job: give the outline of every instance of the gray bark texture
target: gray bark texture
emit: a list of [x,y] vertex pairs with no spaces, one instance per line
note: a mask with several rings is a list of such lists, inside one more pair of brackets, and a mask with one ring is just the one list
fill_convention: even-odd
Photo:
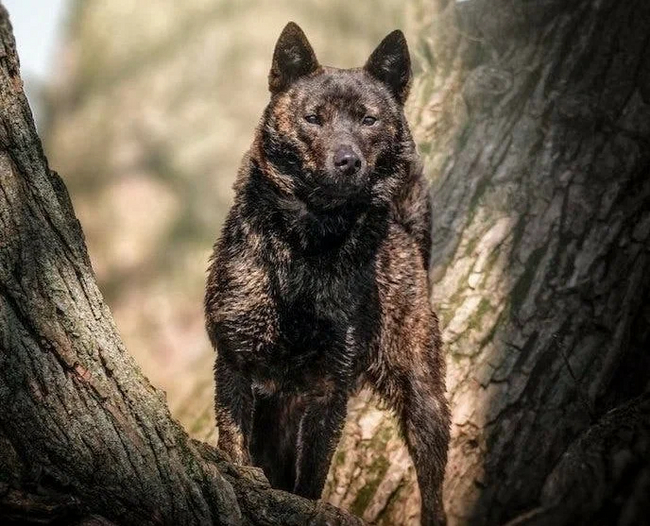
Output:
[[[453,82],[459,89],[464,115],[437,136],[433,132],[431,150],[438,153],[439,165],[432,190],[434,222],[431,276],[434,304],[441,316],[449,364],[448,388],[453,414],[453,434],[446,483],[446,504],[452,523],[485,524],[634,524],[647,523],[649,512],[650,417],[650,336],[650,5],[647,1],[587,0],[572,2],[471,1],[447,4],[448,30],[443,47],[461,66],[438,69],[437,85]],[[439,154],[446,140],[451,147],[447,156]],[[450,65],[443,53],[439,61]]]
[[125,349],[99,291],[87,256],[83,235],[60,177],[48,167],[23,90],[16,50],[6,10],[0,6],[0,515],[3,523],[117,524],[361,524],[358,520],[332,507],[271,489],[256,469],[233,467],[212,447],[190,439],[171,418],[163,394],[149,384]]

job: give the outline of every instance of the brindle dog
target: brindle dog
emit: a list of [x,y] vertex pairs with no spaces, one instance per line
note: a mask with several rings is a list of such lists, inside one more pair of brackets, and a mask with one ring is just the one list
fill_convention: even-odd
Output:
[[442,488],[449,436],[449,413],[444,384],[445,370],[437,319],[430,306],[427,271],[430,252],[430,214],[427,186],[403,110],[411,79],[410,57],[402,32],[391,32],[374,51],[363,68],[342,69],[320,66],[301,28],[289,22],[276,44],[269,79],[271,98],[235,183],[235,199],[213,253],[204,305],[209,336],[218,353],[215,369],[219,446],[236,462],[261,466],[272,485],[316,500],[320,496],[345,418],[348,399],[361,385],[369,384],[397,414],[416,469],[422,497],[422,524],[444,524]]

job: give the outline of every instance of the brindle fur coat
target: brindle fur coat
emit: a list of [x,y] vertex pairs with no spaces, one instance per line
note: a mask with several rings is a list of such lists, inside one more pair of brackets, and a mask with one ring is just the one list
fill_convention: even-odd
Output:
[[272,485],[314,499],[320,498],[333,452],[339,440],[349,398],[360,386],[369,385],[397,414],[415,467],[422,496],[422,524],[443,524],[442,487],[449,436],[449,409],[445,398],[444,369],[437,319],[430,306],[427,273],[430,250],[430,216],[427,186],[403,110],[411,79],[410,58],[403,34],[396,30],[382,41],[363,68],[345,70],[320,66],[301,28],[290,22],[281,34],[275,49],[269,80],[271,99],[257,128],[253,145],[243,160],[235,186],[235,200],[214,250],[207,283],[205,307],[208,334],[218,353],[215,369],[219,446],[236,462],[261,466]]

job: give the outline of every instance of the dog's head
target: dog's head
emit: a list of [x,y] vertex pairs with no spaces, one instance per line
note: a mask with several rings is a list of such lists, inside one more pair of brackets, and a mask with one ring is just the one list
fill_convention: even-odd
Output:
[[269,79],[271,101],[266,110],[260,129],[259,141],[262,157],[277,184],[310,206],[320,209],[336,208],[351,202],[389,201],[398,184],[398,174],[404,171],[404,162],[413,154],[413,144],[404,115],[403,106],[408,94],[411,78],[410,58],[404,35],[398,30],[389,34],[372,53],[363,68],[337,69],[319,65],[313,50],[302,30],[292,21],[284,29],[275,47]]

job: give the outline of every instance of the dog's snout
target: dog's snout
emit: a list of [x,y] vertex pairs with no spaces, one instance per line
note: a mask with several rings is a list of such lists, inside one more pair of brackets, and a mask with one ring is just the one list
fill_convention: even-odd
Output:
[[361,159],[351,146],[347,145],[344,145],[337,148],[333,156],[333,163],[336,171],[344,175],[352,175],[359,171],[361,167]]

